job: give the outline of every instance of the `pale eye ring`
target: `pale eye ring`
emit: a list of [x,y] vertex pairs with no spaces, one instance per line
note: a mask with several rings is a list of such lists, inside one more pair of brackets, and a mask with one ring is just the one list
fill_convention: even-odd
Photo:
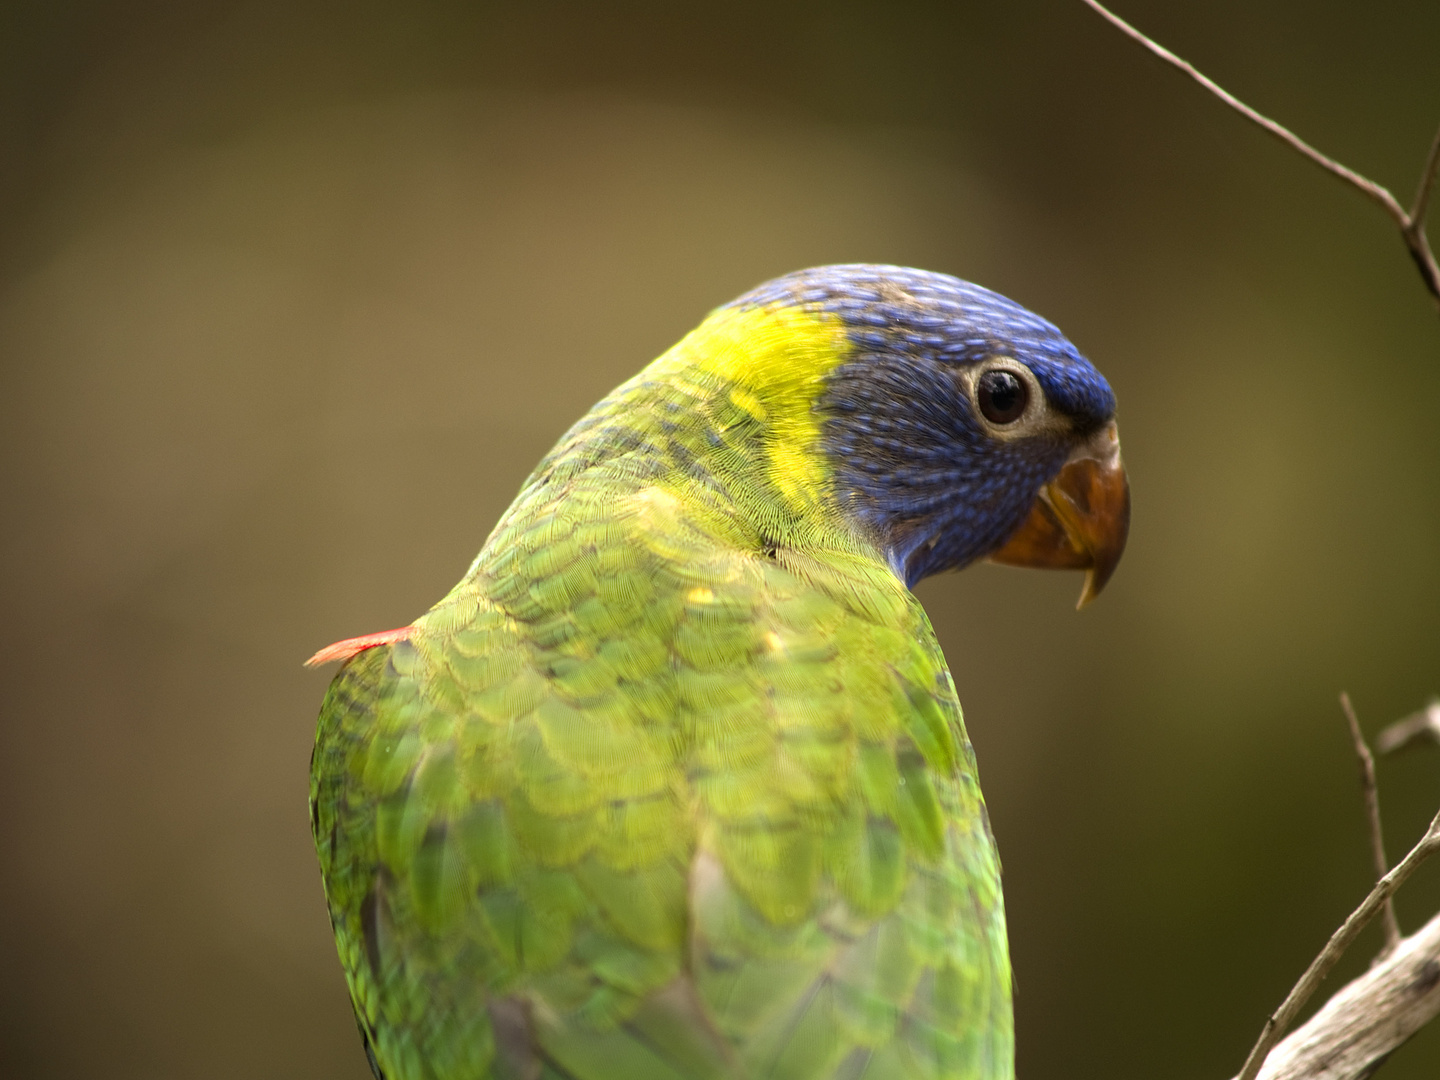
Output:
[[992,423],[1000,426],[1009,425],[1023,416],[1029,403],[1030,392],[1026,382],[1013,372],[1003,368],[994,368],[983,373],[976,383],[976,399],[982,415]]

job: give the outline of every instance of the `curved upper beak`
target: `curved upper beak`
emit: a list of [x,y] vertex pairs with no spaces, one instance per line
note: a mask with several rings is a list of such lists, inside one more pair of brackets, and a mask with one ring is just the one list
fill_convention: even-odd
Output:
[[1002,547],[988,557],[992,562],[1029,567],[1085,569],[1087,574],[1077,608],[1082,608],[1098,595],[1115,570],[1124,549],[1128,533],[1130,501],[1127,477],[1121,459],[1117,425],[1112,421],[1074,451],[1057,476],[1041,489],[1026,520]]

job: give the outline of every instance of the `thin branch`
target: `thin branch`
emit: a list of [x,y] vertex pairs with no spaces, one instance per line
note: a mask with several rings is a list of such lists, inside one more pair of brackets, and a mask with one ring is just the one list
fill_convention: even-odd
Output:
[[1268,1019],[1237,1080],[1255,1080],[1267,1056],[1333,966],[1393,894],[1424,860],[1440,848],[1440,814],[1438,812],[1423,837],[1396,867],[1379,880],[1366,898],[1333,935],[1292,989],[1279,1008]]
[[1160,58],[1186,74],[1227,105],[1313,163],[1349,184],[1383,209],[1396,224],[1427,289],[1440,308],[1440,268],[1430,247],[1424,227],[1424,213],[1440,162],[1440,131],[1431,147],[1418,189],[1413,209],[1408,213],[1387,189],[1322,153],[1279,123],[1265,116],[1228,92],[1189,63],[1156,42],[1094,0],[1082,1],[1118,29]]
[[1082,0],[1089,6],[1130,37],[1173,66],[1182,71],[1233,109],[1319,166],[1360,190],[1384,209],[1402,230],[1409,226],[1410,216],[1387,189],[1328,157],[1278,123],[1263,115],[1228,92],[1189,63],[1154,41],[1094,0]]
[[1436,181],[1437,171],[1440,171],[1440,129],[1438,129],[1432,142],[1426,162],[1409,215],[1411,229],[1423,230],[1430,195]]
[[1435,917],[1380,962],[1337,992],[1312,1018],[1280,1042],[1268,1056],[1257,1080],[1360,1080],[1371,1075],[1388,1056],[1440,1012],[1440,914]]
[[[1360,779],[1367,812],[1371,846],[1377,880],[1384,877],[1388,869],[1382,833],[1378,792],[1373,756],[1364,738],[1347,691],[1338,696],[1349,727],[1360,767]],[[1402,938],[1392,897],[1386,898],[1382,917],[1385,939],[1385,947],[1377,959],[1382,959],[1396,948]]]
[[1432,701],[1425,709],[1390,725],[1381,732],[1377,740],[1377,746],[1382,754],[1389,754],[1411,744],[1422,735],[1428,735],[1436,741],[1440,743],[1440,699]]

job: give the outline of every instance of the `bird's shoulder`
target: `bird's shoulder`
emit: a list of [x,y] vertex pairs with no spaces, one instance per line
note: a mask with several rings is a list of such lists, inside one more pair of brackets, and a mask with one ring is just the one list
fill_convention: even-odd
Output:
[[[649,482],[624,490],[574,484],[513,506],[463,580],[416,623],[408,639],[361,654],[342,669],[322,710],[317,771],[331,755],[354,796],[382,801],[399,792],[436,810],[520,790],[533,810],[565,816],[643,791],[684,790],[721,821],[736,811],[788,815],[807,805],[831,806],[869,788],[877,799],[908,761],[944,778],[973,776],[973,763],[951,677],[923,608],[878,556],[857,545],[804,547],[775,544],[700,490]],[[942,821],[935,807],[917,805],[912,812],[891,806],[922,848],[936,848]]]

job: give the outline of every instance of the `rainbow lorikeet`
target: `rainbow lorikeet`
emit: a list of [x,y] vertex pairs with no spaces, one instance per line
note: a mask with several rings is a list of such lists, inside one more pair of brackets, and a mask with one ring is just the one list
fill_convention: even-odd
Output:
[[728,304],[584,416],[535,469],[461,581],[409,627],[333,645],[313,660],[345,659],[321,710],[311,774],[311,817],[332,923],[371,1068],[384,1080],[1009,1079],[1013,1074],[1011,982],[999,865],[955,688],[930,623],[910,589],[922,577],[980,560],[1088,570],[1082,604],[1104,586],[1123,550],[1130,506],[1108,383],[1054,326],[998,294],[948,276],[888,265],[814,268],[774,280]]

